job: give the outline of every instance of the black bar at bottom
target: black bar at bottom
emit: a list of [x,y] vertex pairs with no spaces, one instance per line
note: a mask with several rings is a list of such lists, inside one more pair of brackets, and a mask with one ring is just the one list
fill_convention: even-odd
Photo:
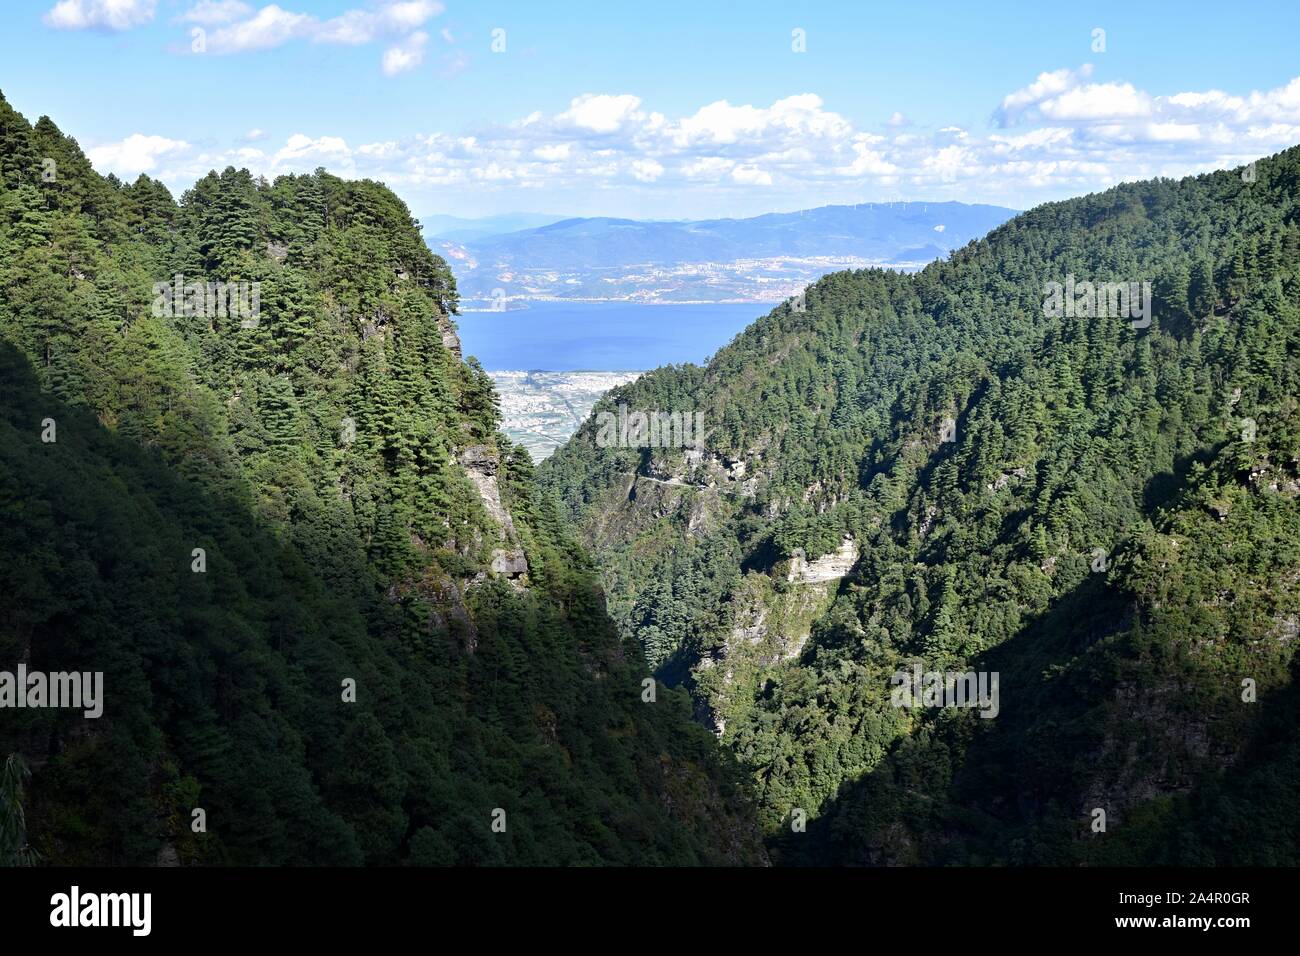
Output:
[[[279,938],[335,944],[350,939],[382,943],[390,934],[427,931],[462,931],[487,941],[518,936],[535,942],[576,933],[597,940],[611,921],[632,933],[696,942],[709,937],[753,939],[754,931],[781,933],[784,924],[795,937],[850,928],[869,941],[1076,939],[1096,936],[1183,939],[1193,935],[1226,942],[1293,926],[1295,870],[955,869],[444,870],[204,869],[34,869],[0,870],[0,921],[6,942],[36,935],[51,939],[75,933],[81,944],[103,941],[232,942]],[[71,925],[117,921],[117,926]]]

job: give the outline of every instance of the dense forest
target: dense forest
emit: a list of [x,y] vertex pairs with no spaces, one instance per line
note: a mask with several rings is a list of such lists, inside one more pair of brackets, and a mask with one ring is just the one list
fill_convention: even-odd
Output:
[[383,185],[317,173],[266,181],[234,168],[208,174],[177,200],[156,180],[101,177],[47,117],[31,125],[0,97],[0,671],[103,672],[103,716],[52,708],[0,709],[0,864],[677,864],[766,862],[741,771],[692,718],[687,693],[650,683],[645,658],[613,628],[593,566],[552,503],[536,491],[530,459],[501,436],[491,380],[458,352],[455,279],[424,243],[407,207]]
[[[381,184],[316,173],[265,180],[233,168],[210,173],[177,199],[157,180],[101,177],[47,117],[31,125],[0,97],[0,671],[103,673],[103,716],[68,708],[0,708],[0,864],[1300,864],[1300,662],[1300,147],[1232,172],[1138,183],[1029,211],[917,274],[867,270],[832,274],[757,321],[704,366],[664,367],[610,393],[571,441],[540,468],[502,435],[492,381],[459,351],[456,282],[399,199]],[[604,447],[596,417],[620,407],[704,416],[705,440],[686,448]],[[997,711],[896,704],[897,673],[997,673]],[[1074,281],[1150,285],[1150,323],[1110,309],[1048,309],[1044,290]]]
[[[789,863],[912,864],[1300,864],[1300,693],[1296,683],[1300,566],[1300,147],[1239,170],[1137,183],[1031,210],[914,275],[872,269],[831,274],[756,322],[704,366],[664,367],[614,391],[538,474],[596,553],[616,622],[666,681],[690,690],[696,714],[748,770],[774,861]],[[697,448],[598,448],[595,416],[617,408],[704,414],[708,436]],[[992,720],[970,709],[895,705],[895,673],[998,673],[1001,706]],[[1150,284],[1150,322],[1107,308],[1051,309],[1046,290],[1075,282]]]

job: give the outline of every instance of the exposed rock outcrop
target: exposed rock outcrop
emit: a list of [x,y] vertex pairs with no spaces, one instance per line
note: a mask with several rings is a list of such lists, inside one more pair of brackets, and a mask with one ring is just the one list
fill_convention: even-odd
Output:
[[822,583],[842,578],[850,571],[859,558],[859,550],[855,541],[851,536],[846,535],[837,550],[808,563],[802,549],[796,549],[790,563],[787,580],[794,583]]
[[528,573],[528,563],[521,550],[515,550],[495,549],[492,553],[492,559],[489,567],[492,573],[505,576],[512,579],[521,578]]
[[1027,469],[1023,467],[1018,467],[1010,471],[1001,473],[995,481],[986,485],[986,489],[990,492],[995,492],[1000,490],[1010,484],[1012,480],[1023,480],[1027,475]]
[[444,314],[440,314],[437,320],[442,343],[458,360],[462,358],[462,349],[461,342],[452,319]]
[[498,453],[488,446],[480,444],[467,447],[460,454],[458,460],[477,490],[489,516],[501,527],[506,546],[492,550],[489,572],[495,576],[503,576],[519,587],[525,586],[528,564],[519,542],[511,516],[502,503],[497,476],[500,465]]
[[733,597],[731,627],[722,640],[701,657],[692,670],[696,685],[696,718],[721,738],[726,732],[726,716],[735,700],[750,700],[768,669],[798,659],[809,638],[813,621],[828,608],[835,588],[827,581],[800,587],[776,589],[772,578],[765,574],[751,572]]

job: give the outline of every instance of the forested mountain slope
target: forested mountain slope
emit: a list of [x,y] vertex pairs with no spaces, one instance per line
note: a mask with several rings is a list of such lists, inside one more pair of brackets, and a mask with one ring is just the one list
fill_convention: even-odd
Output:
[[445,263],[428,251],[405,205],[382,185],[317,174],[264,181],[232,168],[209,174],[175,202],[164,186],[143,176],[131,185],[96,175],[75,143],[44,117],[33,128],[0,98],[0,670],[104,672],[103,717],[56,709],[0,709],[0,866],[15,858],[53,863],[701,863],[765,861],[737,771],[690,716],[686,694],[660,687],[655,703],[643,702],[644,659],[611,626],[591,565],[550,504],[535,493],[530,459],[499,435],[493,387],[480,368],[461,362],[453,323],[457,290]]
[[[559,496],[601,563],[614,617],[663,675],[690,688],[698,714],[751,771],[777,860],[858,863],[1300,863],[1300,771],[1295,647],[1300,610],[1300,148],[1237,171],[1135,184],[1031,210],[913,276],[874,270],[832,274],[756,322],[705,367],[663,368],[611,393],[574,438],[539,470],[544,486]],[[913,671],[999,673],[1000,705],[990,720],[969,709],[893,706],[893,675]],[[619,407],[704,414],[707,437],[699,449],[631,448],[600,441],[596,416]],[[1151,283],[1151,322],[1135,313],[1049,308],[1049,283]],[[807,833],[792,832],[798,809],[810,817]]]

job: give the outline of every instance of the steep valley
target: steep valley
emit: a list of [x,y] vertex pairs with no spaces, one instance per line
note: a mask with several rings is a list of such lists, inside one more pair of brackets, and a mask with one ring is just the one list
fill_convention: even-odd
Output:
[[[6,709],[0,722],[0,863],[258,865],[1207,865],[1300,863],[1300,684],[1300,146],[1236,171],[1133,183],[1019,214],[971,242],[915,272],[875,268],[832,272],[759,318],[704,365],[682,364],[577,389],[586,419],[543,464],[502,427],[502,389],[461,347],[455,268],[427,247],[407,206],[383,184],[317,172],[267,180],[233,167],[211,172],[177,198],[157,179],[102,176],[48,117],[33,124],[0,101],[0,669],[102,675],[103,714],[46,707]],[[543,434],[560,412],[523,403]],[[703,438],[658,423],[702,421]]]

